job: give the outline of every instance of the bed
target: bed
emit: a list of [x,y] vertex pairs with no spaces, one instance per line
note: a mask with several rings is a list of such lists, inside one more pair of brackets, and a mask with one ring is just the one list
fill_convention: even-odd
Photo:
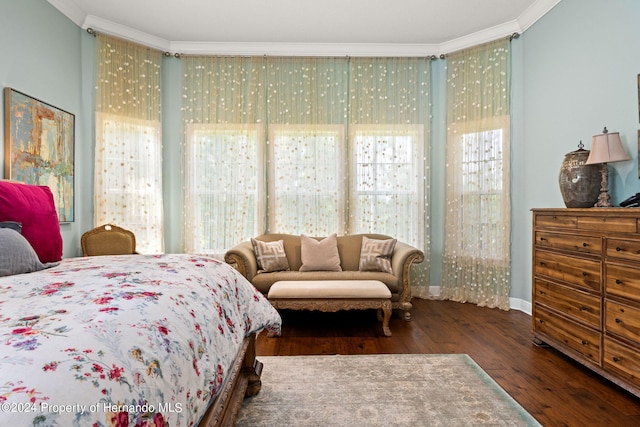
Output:
[[259,392],[261,365],[255,358],[255,335],[263,330],[279,336],[282,319],[265,298],[233,268],[213,258],[181,254],[132,255],[68,258],[37,271],[0,277],[0,425],[13,426],[40,425],[79,426],[209,426],[233,424],[243,397]]

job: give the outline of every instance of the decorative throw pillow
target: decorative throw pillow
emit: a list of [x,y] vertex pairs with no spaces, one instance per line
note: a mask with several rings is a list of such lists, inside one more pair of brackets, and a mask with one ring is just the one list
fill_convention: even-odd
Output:
[[59,264],[53,263],[44,264],[40,262],[34,250],[27,240],[18,232],[9,228],[0,228],[0,276],[7,276],[34,272]]
[[330,236],[319,241],[313,238],[303,235],[300,236],[301,240],[301,258],[302,264],[299,271],[342,271],[339,254],[337,246],[337,236],[335,233]]
[[0,222],[0,228],[5,228],[12,229],[18,232],[19,233],[21,233],[22,229],[21,223],[13,221],[3,221],[5,222]]
[[32,246],[41,262],[54,262],[62,259],[63,249],[63,244],[57,212],[51,190],[46,186],[31,185],[12,181],[0,181],[0,221],[14,221],[22,224],[22,234]]
[[283,240],[268,242],[257,240],[252,238],[251,240],[254,250],[258,265],[258,272],[264,272],[285,271],[290,269],[284,249]]
[[359,271],[380,271],[392,274],[391,258],[398,239],[387,239],[383,240],[371,239],[363,235],[359,267]]

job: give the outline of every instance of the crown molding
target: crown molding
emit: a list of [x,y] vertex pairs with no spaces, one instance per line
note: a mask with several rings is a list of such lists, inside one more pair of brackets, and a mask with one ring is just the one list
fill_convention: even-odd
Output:
[[362,43],[256,43],[169,41],[117,23],[84,13],[73,0],[46,0],[84,30],[90,28],[98,32],[124,39],[166,52],[189,55],[239,55],[304,56],[439,56],[452,52],[486,43],[504,37],[508,37],[515,33],[522,33],[558,4],[562,0],[537,0],[515,20],[486,29],[472,34],[438,44],[404,44]]
[[376,56],[426,56],[439,55],[439,45],[421,44],[391,44],[369,43],[235,43],[231,42],[225,43],[205,42],[201,43],[187,42],[170,42],[169,51],[184,55],[230,55],[253,56],[259,55],[276,56]]
[[148,47],[163,51],[169,51],[171,43],[165,39],[154,36],[144,32],[91,15],[87,15],[81,27],[86,30],[90,28],[97,32],[117,37],[141,44]]
[[518,22],[514,20],[500,25],[496,26],[450,41],[442,43],[440,47],[441,54],[445,54],[476,46],[496,40],[512,36],[515,33],[521,33],[522,29]]

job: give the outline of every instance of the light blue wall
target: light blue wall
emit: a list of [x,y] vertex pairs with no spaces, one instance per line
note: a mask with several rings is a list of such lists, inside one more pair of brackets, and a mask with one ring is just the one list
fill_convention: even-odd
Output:
[[558,184],[559,169],[565,154],[576,149],[581,139],[586,149],[590,149],[592,136],[601,132],[604,125],[611,131],[619,131],[623,143],[633,160],[609,165],[612,201],[616,204],[630,195],[640,191],[638,176],[638,137],[639,122],[637,77],[640,72],[640,2],[636,0],[563,0],[526,31],[514,44],[512,135],[512,286],[512,297],[531,300],[531,207],[564,207]]
[[182,194],[182,177],[181,146],[182,138],[181,105],[182,100],[181,91],[181,61],[173,57],[164,57],[163,66],[163,177],[165,216],[165,252],[181,252],[182,218],[183,199]]
[[[589,149],[592,136],[607,126],[609,131],[618,131],[633,161],[610,165],[610,182],[615,203],[640,190],[637,160],[638,101],[637,76],[640,71],[640,0],[563,0],[513,42],[511,163],[512,189],[512,298],[527,301],[531,300],[531,207],[564,207],[558,185],[558,172],[565,154],[576,149],[580,139]],[[95,40],[43,0],[0,0],[0,84],[14,88],[76,114],[76,222],[62,225],[65,257],[80,255],[79,238],[82,232],[92,227],[93,106],[95,63]],[[180,149],[181,137],[180,106],[180,59],[165,57],[163,71],[163,123],[166,250],[172,252],[180,251],[181,215],[182,210]],[[433,99],[434,111],[431,182],[432,286],[438,286],[442,247],[444,156],[443,92],[437,88],[444,83],[444,62],[437,59],[433,69],[434,88]]]
[[[74,114],[76,125],[75,146],[75,208],[76,218],[75,222],[60,225],[64,244],[63,256],[68,257],[79,255],[79,241],[82,231],[88,228],[91,219],[89,215],[92,168],[89,158],[89,149],[92,144],[88,131],[87,108],[82,95],[83,87],[80,83],[82,76],[82,68],[80,56],[82,30],[67,18],[43,0],[0,0],[0,86],[12,88]],[[2,173],[4,178],[4,150],[0,150]],[[4,135],[4,120],[0,120],[0,134]],[[4,118],[4,106],[2,102],[1,112]]]

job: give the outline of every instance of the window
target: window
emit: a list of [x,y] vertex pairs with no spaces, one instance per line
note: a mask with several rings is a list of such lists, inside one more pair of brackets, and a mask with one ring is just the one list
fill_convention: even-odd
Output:
[[419,247],[424,244],[424,204],[423,177],[425,173],[423,165],[423,150],[424,138],[422,125],[358,125],[351,128],[351,140],[353,153],[351,210],[350,214],[352,231],[357,233],[374,232],[390,235]]
[[464,226],[461,230],[462,237],[459,241],[461,254],[471,254],[480,250],[487,259],[504,259],[501,246],[494,244],[502,239],[508,239],[502,226],[505,220],[503,216],[504,185],[503,136],[503,129],[493,129],[484,131],[463,134],[460,139],[463,157],[461,161],[462,175],[462,191],[460,197],[460,212]]
[[269,214],[269,232],[304,234],[322,236],[334,233],[342,234],[345,230],[345,193],[344,127],[339,125],[272,125],[269,130],[270,149]]
[[161,128],[159,122],[145,120],[105,113],[98,113],[96,128],[97,137],[96,156],[96,174],[95,191],[96,195],[95,216],[95,224],[112,223],[131,230],[136,235],[137,251],[143,253],[159,253],[163,251],[162,225],[163,221],[162,182],[161,176],[162,164]]
[[185,228],[187,252],[192,253],[222,256],[226,250],[241,241],[262,233],[264,229],[264,210],[260,208],[264,203],[264,176],[262,165],[261,145],[258,141],[263,132],[262,127],[255,125],[217,125],[202,124],[189,126],[187,132],[188,144],[188,162],[187,179],[189,183],[185,202],[186,218]]

